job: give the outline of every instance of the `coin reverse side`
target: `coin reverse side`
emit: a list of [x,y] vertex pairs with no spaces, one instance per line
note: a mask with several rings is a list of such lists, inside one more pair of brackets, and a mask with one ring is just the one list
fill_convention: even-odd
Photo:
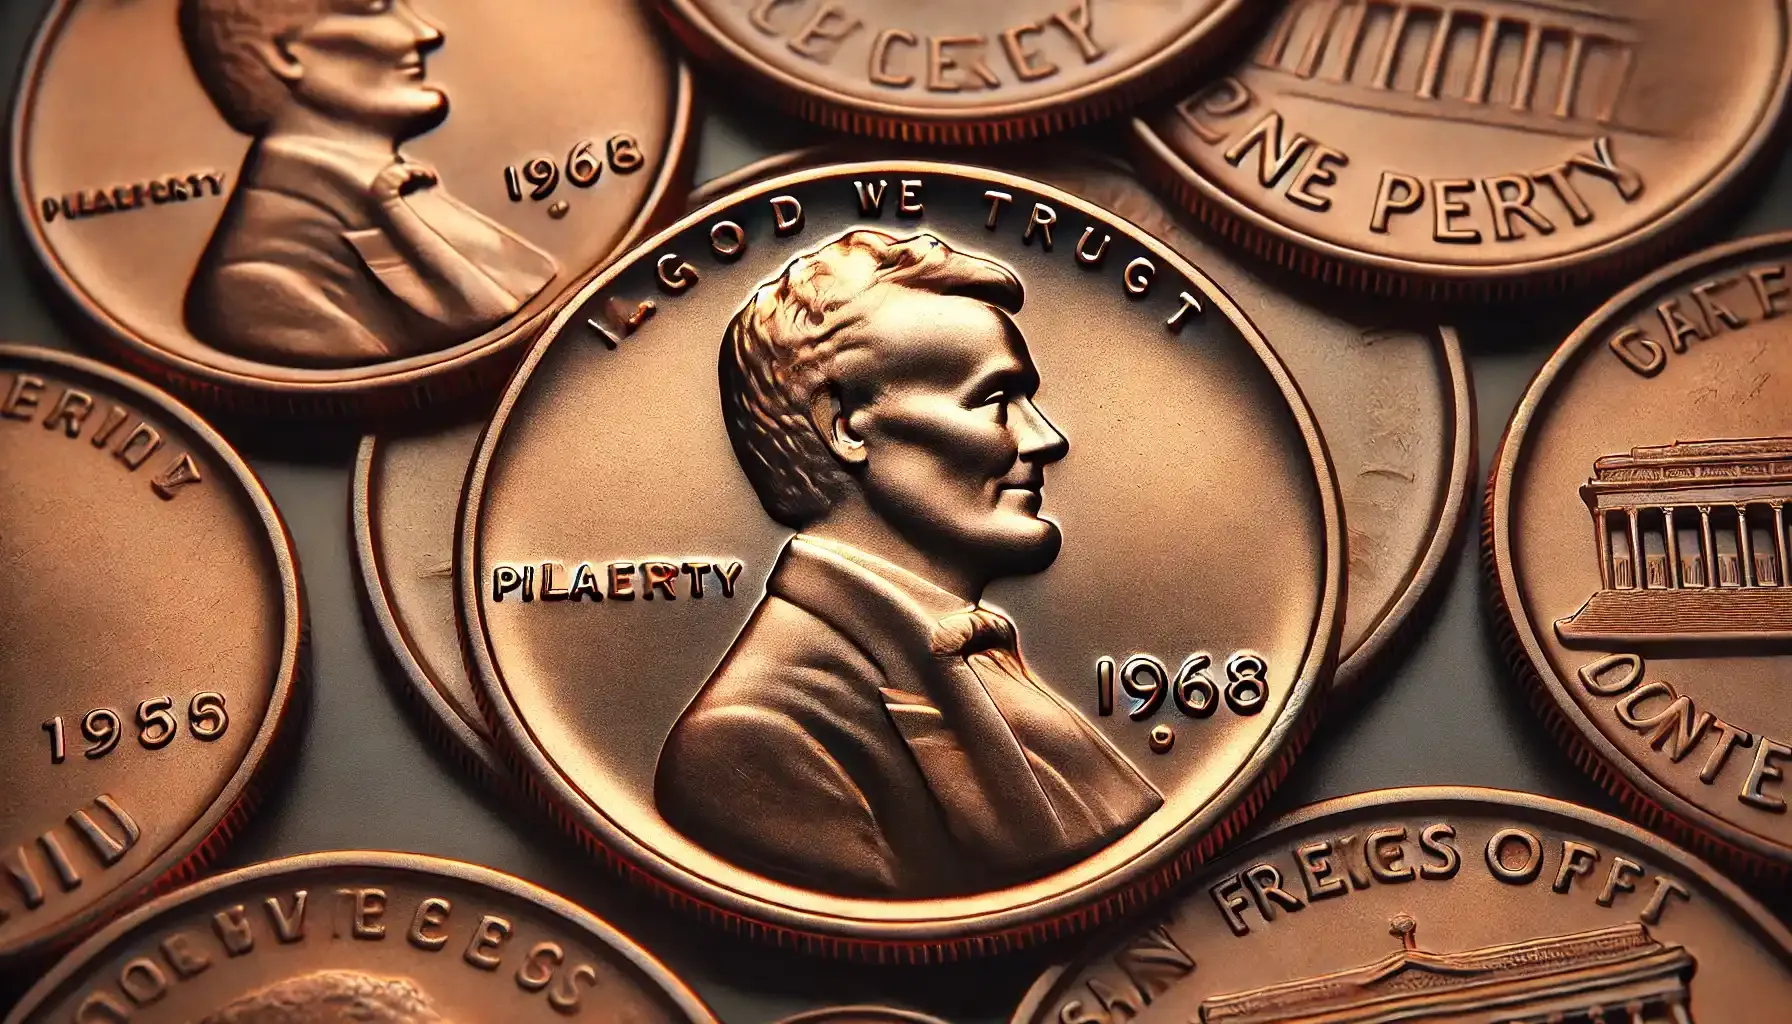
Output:
[[1749,896],[1704,863],[1625,822],[1573,805],[1518,793],[1458,788],[1415,788],[1380,791],[1328,801],[1294,812],[1263,836],[1196,875],[1177,899],[1106,934],[1075,960],[1042,976],[1013,1018],[1015,1024],[1118,1024],[1123,1021],[1252,1024],[1352,1021],[1621,1021],[1637,1024],[1687,1024],[1770,1019],[1792,1001],[1792,935]]
[[1789,80],[1787,0],[1739,0],[1712,6],[1665,0],[1479,0],[1445,7],[1374,0],[1295,0],[1232,67],[1177,103],[1134,121],[1136,154],[1153,181],[1261,255],[1309,274],[1374,291],[1446,298],[1510,295],[1542,288],[1564,288],[1647,264],[1710,215],[1715,204],[1772,146]]
[[[1397,645],[1409,622],[1422,610],[1462,524],[1474,458],[1472,383],[1457,332],[1451,327],[1413,324],[1340,295],[1314,296],[1271,281],[1186,228],[1119,160],[1075,151],[1049,156],[1013,157],[1006,168],[1045,181],[1125,217],[1211,276],[1263,332],[1310,404],[1336,468],[1344,513],[1349,581],[1334,690],[1353,691],[1384,652]],[[828,161],[827,154],[847,147],[821,147],[772,156],[697,188],[692,203],[707,202],[752,181]]]
[[0,635],[0,763],[5,763],[5,796],[0,801],[0,963],[22,971],[65,947],[131,901],[186,878],[215,855],[245,821],[295,700],[301,656],[302,602],[292,543],[265,491],[241,458],[200,418],[155,388],[86,359],[46,350],[0,344]]
[[675,201],[691,113],[689,78],[662,41],[650,14],[633,4],[553,0],[521,9],[469,0],[412,0],[356,5],[228,0],[154,0],[131,4],[60,0],[41,27],[26,66],[13,117],[14,193],[27,235],[72,306],[134,367],[207,404],[259,414],[369,414],[460,397],[500,382],[557,299],[590,277],[592,268],[642,235],[663,203]]
[[1520,677],[1533,686],[1559,740],[1642,821],[1741,873],[1782,882],[1792,868],[1792,830],[1784,775],[1792,758],[1792,710],[1778,696],[1792,639],[1792,581],[1786,573],[1792,538],[1792,350],[1783,318],[1792,307],[1792,235],[1780,234],[1726,244],[1667,266],[1612,299],[1580,325],[1537,375],[1507,430],[1489,487],[1487,539],[1509,654]]
[[940,143],[987,143],[1045,134],[1111,114],[1190,76],[1253,21],[1260,9],[1244,0],[1016,0],[978,4],[906,3],[884,0],[657,0],[675,31],[701,60],[801,116],[840,130],[885,138]]
[[831,167],[774,179],[719,201],[659,236],[563,310],[514,380],[480,443],[462,512],[456,585],[482,703],[556,816],[645,879],[728,926],[833,953],[915,959],[991,951],[1095,920],[1226,841],[1305,738],[1337,644],[1342,541],[1332,474],[1305,404],[1257,331],[1203,274],[1114,215],[1057,189],[1000,173],[940,164],[884,162]]
[[6,1019],[7,1023],[114,1020],[224,1024],[268,1020],[539,1021],[594,1020],[668,1024],[713,1024],[714,1016],[667,968],[611,926],[558,896],[491,869],[413,854],[343,852],[304,855],[257,865],[202,881],[142,908],[88,941],[39,982]]

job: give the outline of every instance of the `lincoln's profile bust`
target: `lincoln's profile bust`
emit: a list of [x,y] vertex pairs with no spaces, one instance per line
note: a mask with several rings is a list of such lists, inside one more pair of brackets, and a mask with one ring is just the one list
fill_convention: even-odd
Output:
[[382,979],[358,971],[320,971],[290,978],[250,992],[201,1020],[199,1024],[448,1024],[418,987],[408,979]]
[[1022,285],[1008,269],[924,234],[902,240],[860,229],[797,259],[752,295],[727,328],[720,357],[720,398],[735,453],[770,517],[797,531],[779,556],[763,598],[721,663],[674,727],[657,763],[656,804],[669,823],[716,855],[768,877],[844,896],[918,898],[986,890],[1038,877],[1096,851],[1134,827],[1161,804],[1161,796],[1081,715],[1033,677],[1020,657],[1014,625],[979,599],[994,579],[1043,571],[1062,543],[1058,525],[1039,515],[1047,466],[1065,457],[1069,444],[1033,402],[1039,378],[1012,314],[1021,308]]
[[206,92],[230,126],[254,138],[225,210],[187,288],[184,319],[194,337],[215,349],[263,362],[309,367],[350,366],[432,351],[476,337],[513,315],[558,273],[554,259],[448,194],[433,168],[399,154],[399,143],[441,124],[448,110],[446,94],[425,80],[425,54],[442,43],[442,33],[404,0],[180,0],[180,27],[191,64]]

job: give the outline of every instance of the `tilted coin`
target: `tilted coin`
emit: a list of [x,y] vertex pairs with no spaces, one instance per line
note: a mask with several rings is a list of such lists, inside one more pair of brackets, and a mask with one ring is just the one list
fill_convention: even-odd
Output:
[[1792,823],[1785,772],[1792,769],[1792,707],[1779,698],[1792,636],[1792,581],[1787,572],[1792,539],[1792,333],[1781,320],[1792,308],[1792,234],[1732,242],[1665,267],[1614,298],[1583,322],[1540,371],[1507,428],[1489,489],[1486,540],[1507,651],[1563,745],[1640,820],[1738,871],[1783,882],[1792,871]]
[[888,0],[655,0],[684,43],[728,80],[757,89],[791,112],[840,130],[894,139],[946,143],[986,143],[1044,134],[1118,112],[1140,99],[1189,78],[1207,57],[1231,42],[1261,10],[1244,0],[1007,0],[997,3],[910,3]]
[[346,852],[302,855],[217,876],[164,897],[120,920],[67,957],[6,1017],[6,1024],[56,1021],[233,1024],[253,1022],[400,1021],[408,1022],[601,1020],[661,1024],[713,1024],[713,1014],[665,966],[606,923],[558,896],[491,869],[412,854]]
[[[1452,328],[1403,322],[1386,311],[1333,294],[1317,298],[1268,279],[1187,229],[1118,160],[1072,151],[1009,156],[1001,165],[1092,201],[1133,222],[1211,276],[1265,335],[1310,404],[1336,469],[1343,505],[1348,582],[1336,690],[1352,690],[1420,610],[1460,529],[1474,458],[1472,385],[1458,336]],[[771,157],[696,189],[692,198],[713,198],[758,178],[824,162],[826,152],[844,147],[821,147]]]
[[0,796],[0,965],[24,967],[61,949],[134,899],[191,875],[234,835],[251,809],[300,685],[302,602],[292,543],[266,493],[245,463],[210,427],[162,392],[93,361],[45,350],[0,344],[0,637],[0,762],[6,765]]
[[16,101],[13,131],[14,192],[28,237],[74,308],[134,367],[210,404],[256,413],[370,413],[459,397],[501,381],[558,298],[590,277],[593,266],[642,235],[663,203],[676,202],[690,118],[689,78],[661,40],[651,15],[634,4],[555,0],[530,5],[528,14],[477,0],[405,0],[349,4],[312,0],[151,0],[127,5],[59,0],[38,33]]
[[833,953],[913,959],[991,951],[1085,924],[1149,891],[1223,841],[1253,812],[1307,735],[1337,648],[1342,541],[1333,475],[1304,402],[1253,326],[1203,273],[1114,215],[1060,190],[1001,173],[939,164],[892,161],[817,169],[764,182],[688,216],[579,295],[543,334],[501,401],[469,474],[457,548],[457,595],[481,694],[507,744],[561,820],[644,879],[730,927]]
[[1749,896],[1706,864],[1625,822],[1573,805],[1518,793],[1442,787],[1387,790],[1328,801],[1292,813],[1270,832],[1197,874],[1179,899],[1106,935],[1076,960],[1041,977],[1013,1018],[1015,1024],[1110,1024],[1173,1021],[1202,1024],[1336,1024],[1403,1021],[1508,1024],[1683,1024],[1776,1019],[1792,999],[1792,935]]
[[1383,293],[1419,293],[1437,297],[1484,297],[1572,285],[1650,263],[1686,235],[1771,150],[1790,78],[1788,0],[1741,0],[1712,6],[1664,0],[1477,0],[1446,5],[1377,0],[1293,0],[1247,54],[1184,100],[1134,122],[1136,149],[1143,170],[1201,215],[1267,258],[1316,276]]
[[363,605],[397,672],[402,695],[422,713],[426,726],[450,756],[487,782],[503,779],[504,770],[479,706],[464,658],[454,600],[452,556],[455,518],[465,477],[484,422],[471,421],[435,432],[363,438],[352,477],[351,522]]

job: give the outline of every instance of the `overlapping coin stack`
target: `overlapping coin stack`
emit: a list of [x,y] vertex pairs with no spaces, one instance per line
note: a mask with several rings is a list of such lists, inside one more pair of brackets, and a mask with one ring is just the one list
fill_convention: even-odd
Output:
[[824,0],[48,0],[0,13],[14,63],[12,235],[0,342],[0,1006],[5,1022],[288,1024],[518,1020],[1084,1024],[1792,1022],[1792,709],[1776,690],[1792,671],[1792,243],[1778,163],[1792,57],[1792,1],[1014,0],[962,4]]

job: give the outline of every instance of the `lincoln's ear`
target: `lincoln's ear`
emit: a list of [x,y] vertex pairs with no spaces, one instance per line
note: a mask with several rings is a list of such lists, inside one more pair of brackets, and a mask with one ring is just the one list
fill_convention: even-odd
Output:
[[847,465],[859,465],[865,463],[867,456],[864,441],[853,432],[848,422],[847,411],[836,388],[831,385],[817,390],[811,399],[810,416],[814,429],[838,460]]
[[275,76],[287,85],[291,85],[303,76],[304,68],[293,51],[290,42],[284,39],[275,38],[258,41],[252,44],[263,62]]

